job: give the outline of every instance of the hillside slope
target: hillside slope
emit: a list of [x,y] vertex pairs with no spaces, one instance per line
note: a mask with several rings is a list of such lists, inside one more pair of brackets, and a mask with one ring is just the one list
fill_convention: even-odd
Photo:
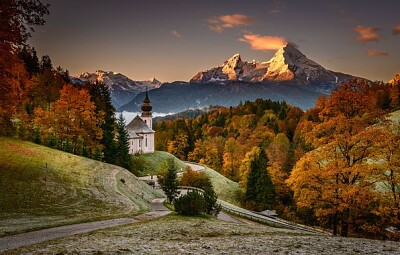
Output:
[[112,165],[89,159],[30,143],[6,138],[0,138],[0,236],[40,228],[99,219],[127,216],[148,210],[150,201],[160,195],[154,192],[151,188],[125,169]]
[[[210,168],[206,167],[205,170],[206,175],[210,178],[211,182],[216,193],[221,200],[237,205],[239,204],[238,195],[240,191],[239,184],[230,180],[216,171]],[[148,175],[157,175],[157,172],[163,164],[168,158],[174,158],[177,166],[180,172],[188,166],[186,164],[171,154],[167,152],[161,151],[157,151],[153,154],[144,154],[132,156],[137,159],[141,159],[141,163],[139,163],[144,165],[143,170],[141,173],[143,176]]]

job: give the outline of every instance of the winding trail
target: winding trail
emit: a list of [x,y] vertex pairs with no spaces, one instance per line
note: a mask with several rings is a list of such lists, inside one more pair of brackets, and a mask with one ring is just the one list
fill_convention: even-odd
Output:
[[139,222],[143,220],[157,218],[169,214],[170,212],[163,204],[164,199],[154,199],[151,203],[151,207],[152,211],[132,218],[123,218],[99,221],[63,226],[52,228],[29,232],[0,238],[0,252],[6,251],[29,245],[78,234],[86,233],[97,230]]

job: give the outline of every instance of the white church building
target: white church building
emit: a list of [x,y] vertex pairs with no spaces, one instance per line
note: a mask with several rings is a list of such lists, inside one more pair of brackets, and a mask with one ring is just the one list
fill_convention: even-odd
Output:
[[150,153],[154,153],[154,136],[155,132],[152,128],[152,107],[149,99],[147,89],[145,98],[141,106],[142,113],[140,118],[138,114],[127,126],[128,136],[130,146],[129,151],[130,154],[134,154],[141,153],[145,154]]

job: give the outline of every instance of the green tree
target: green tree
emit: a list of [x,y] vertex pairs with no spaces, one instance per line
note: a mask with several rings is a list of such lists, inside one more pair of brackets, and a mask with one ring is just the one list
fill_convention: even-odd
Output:
[[169,203],[172,203],[175,198],[178,194],[178,188],[177,171],[177,167],[174,158],[170,158],[163,164],[162,169],[159,170],[159,174],[157,175],[158,181],[162,189],[166,195]]
[[252,209],[260,210],[271,209],[275,201],[276,193],[275,189],[273,185],[267,169],[269,161],[264,149],[260,149],[259,151],[251,161],[250,164],[250,170],[247,179],[246,190],[244,195],[245,201],[246,206]]
[[204,196],[205,208],[205,213],[209,214],[210,215],[218,215],[221,210],[222,209],[220,204],[218,204],[218,198],[215,192],[212,187],[208,187],[204,189],[203,198]]
[[131,162],[131,157],[129,153],[129,146],[128,133],[126,129],[125,119],[121,113],[118,118],[117,123],[117,128],[116,147],[117,151],[116,156],[116,164],[125,168],[129,170],[131,170],[132,167]]
[[95,81],[97,82],[89,85],[89,93],[93,102],[95,103],[96,107],[96,112],[98,113],[102,112],[104,115],[104,122],[99,126],[103,131],[103,136],[101,142],[103,146],[104,157],[104,161],[108,163],[114,164],[116,161],[116,153],[117,155],[115,140],[114,141],[115,133],[115,109],[111,102],[111,98],[110,93],[107,87],[104,83],[99,82]]

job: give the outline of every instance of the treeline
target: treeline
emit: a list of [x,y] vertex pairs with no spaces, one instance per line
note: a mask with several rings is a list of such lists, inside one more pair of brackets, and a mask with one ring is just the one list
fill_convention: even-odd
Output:
[[128,143],[124,120],[121,118],[117,123],[115,117],[115,110],[111,103],[110,95],[107,87],[103,84],[72,85],[68,72],[60,67],[54,69],[50,56],[43,56],[40,61],[35,50],[27,44],[27,40],[34,25],[44,25],[43,15],[48,14],[48,5],[43,4],[38,0],[26,1],[7,1],[1,1],[0,41],[0,135],[15,137],[72,153],[120,165],[130,169],[131,163],[128,153]]
[[[235,107],[215,109],[194,119],[178,119],[173,121],[169,120],[157,123],[156,128],[156,149],[168,151],[183,160],[188,160],[205,164],[229,178],[240,183],[243,188],[243,194],[239,194],[244,206],[253,209],[262,210],[274,207],[281,211],[292,203],[291,192],[285,182],[295,161],[294,156],[294,149],[292,141],[294,136],[297,124],[304,113],[300,108],[290,106],[283,102],[277,102],[259,99],[254,102],[246,102]],[[267,203],[259,197],[267,190],[271,195]],[[263,171],[257,168],[257,164],[263,165]],[[257,189],[253,189],[253,185],[257,185]],[[248,181],[252,185],[247,185]]]
[[[396,80],[391,84],[356,79],[342,85],[328,97],[320,97],[315,107],[305,112],[298,108],[282,103],[259,99],[254,102],[246,102],[236,107],[215,109],[194,119],[180,119],[158,123],[156,127],[157,149],[168,151],[182,159],[203,163],[216,170],[231,179],[240,183],[243,191],[240,195],[243,205],[251,209],[261,210],[274,207],[281,216],[304,223],[332,229],[334,234],[345,236],[364,236],[376,238],[399,238],[398,232],[387,232],[386,228],[400,229],[400,130],[398,124],[392,124],[383,118],[389,113],[400,109],[400,81]],[[272,186],[268,181],[269,177],[272,181]]]

